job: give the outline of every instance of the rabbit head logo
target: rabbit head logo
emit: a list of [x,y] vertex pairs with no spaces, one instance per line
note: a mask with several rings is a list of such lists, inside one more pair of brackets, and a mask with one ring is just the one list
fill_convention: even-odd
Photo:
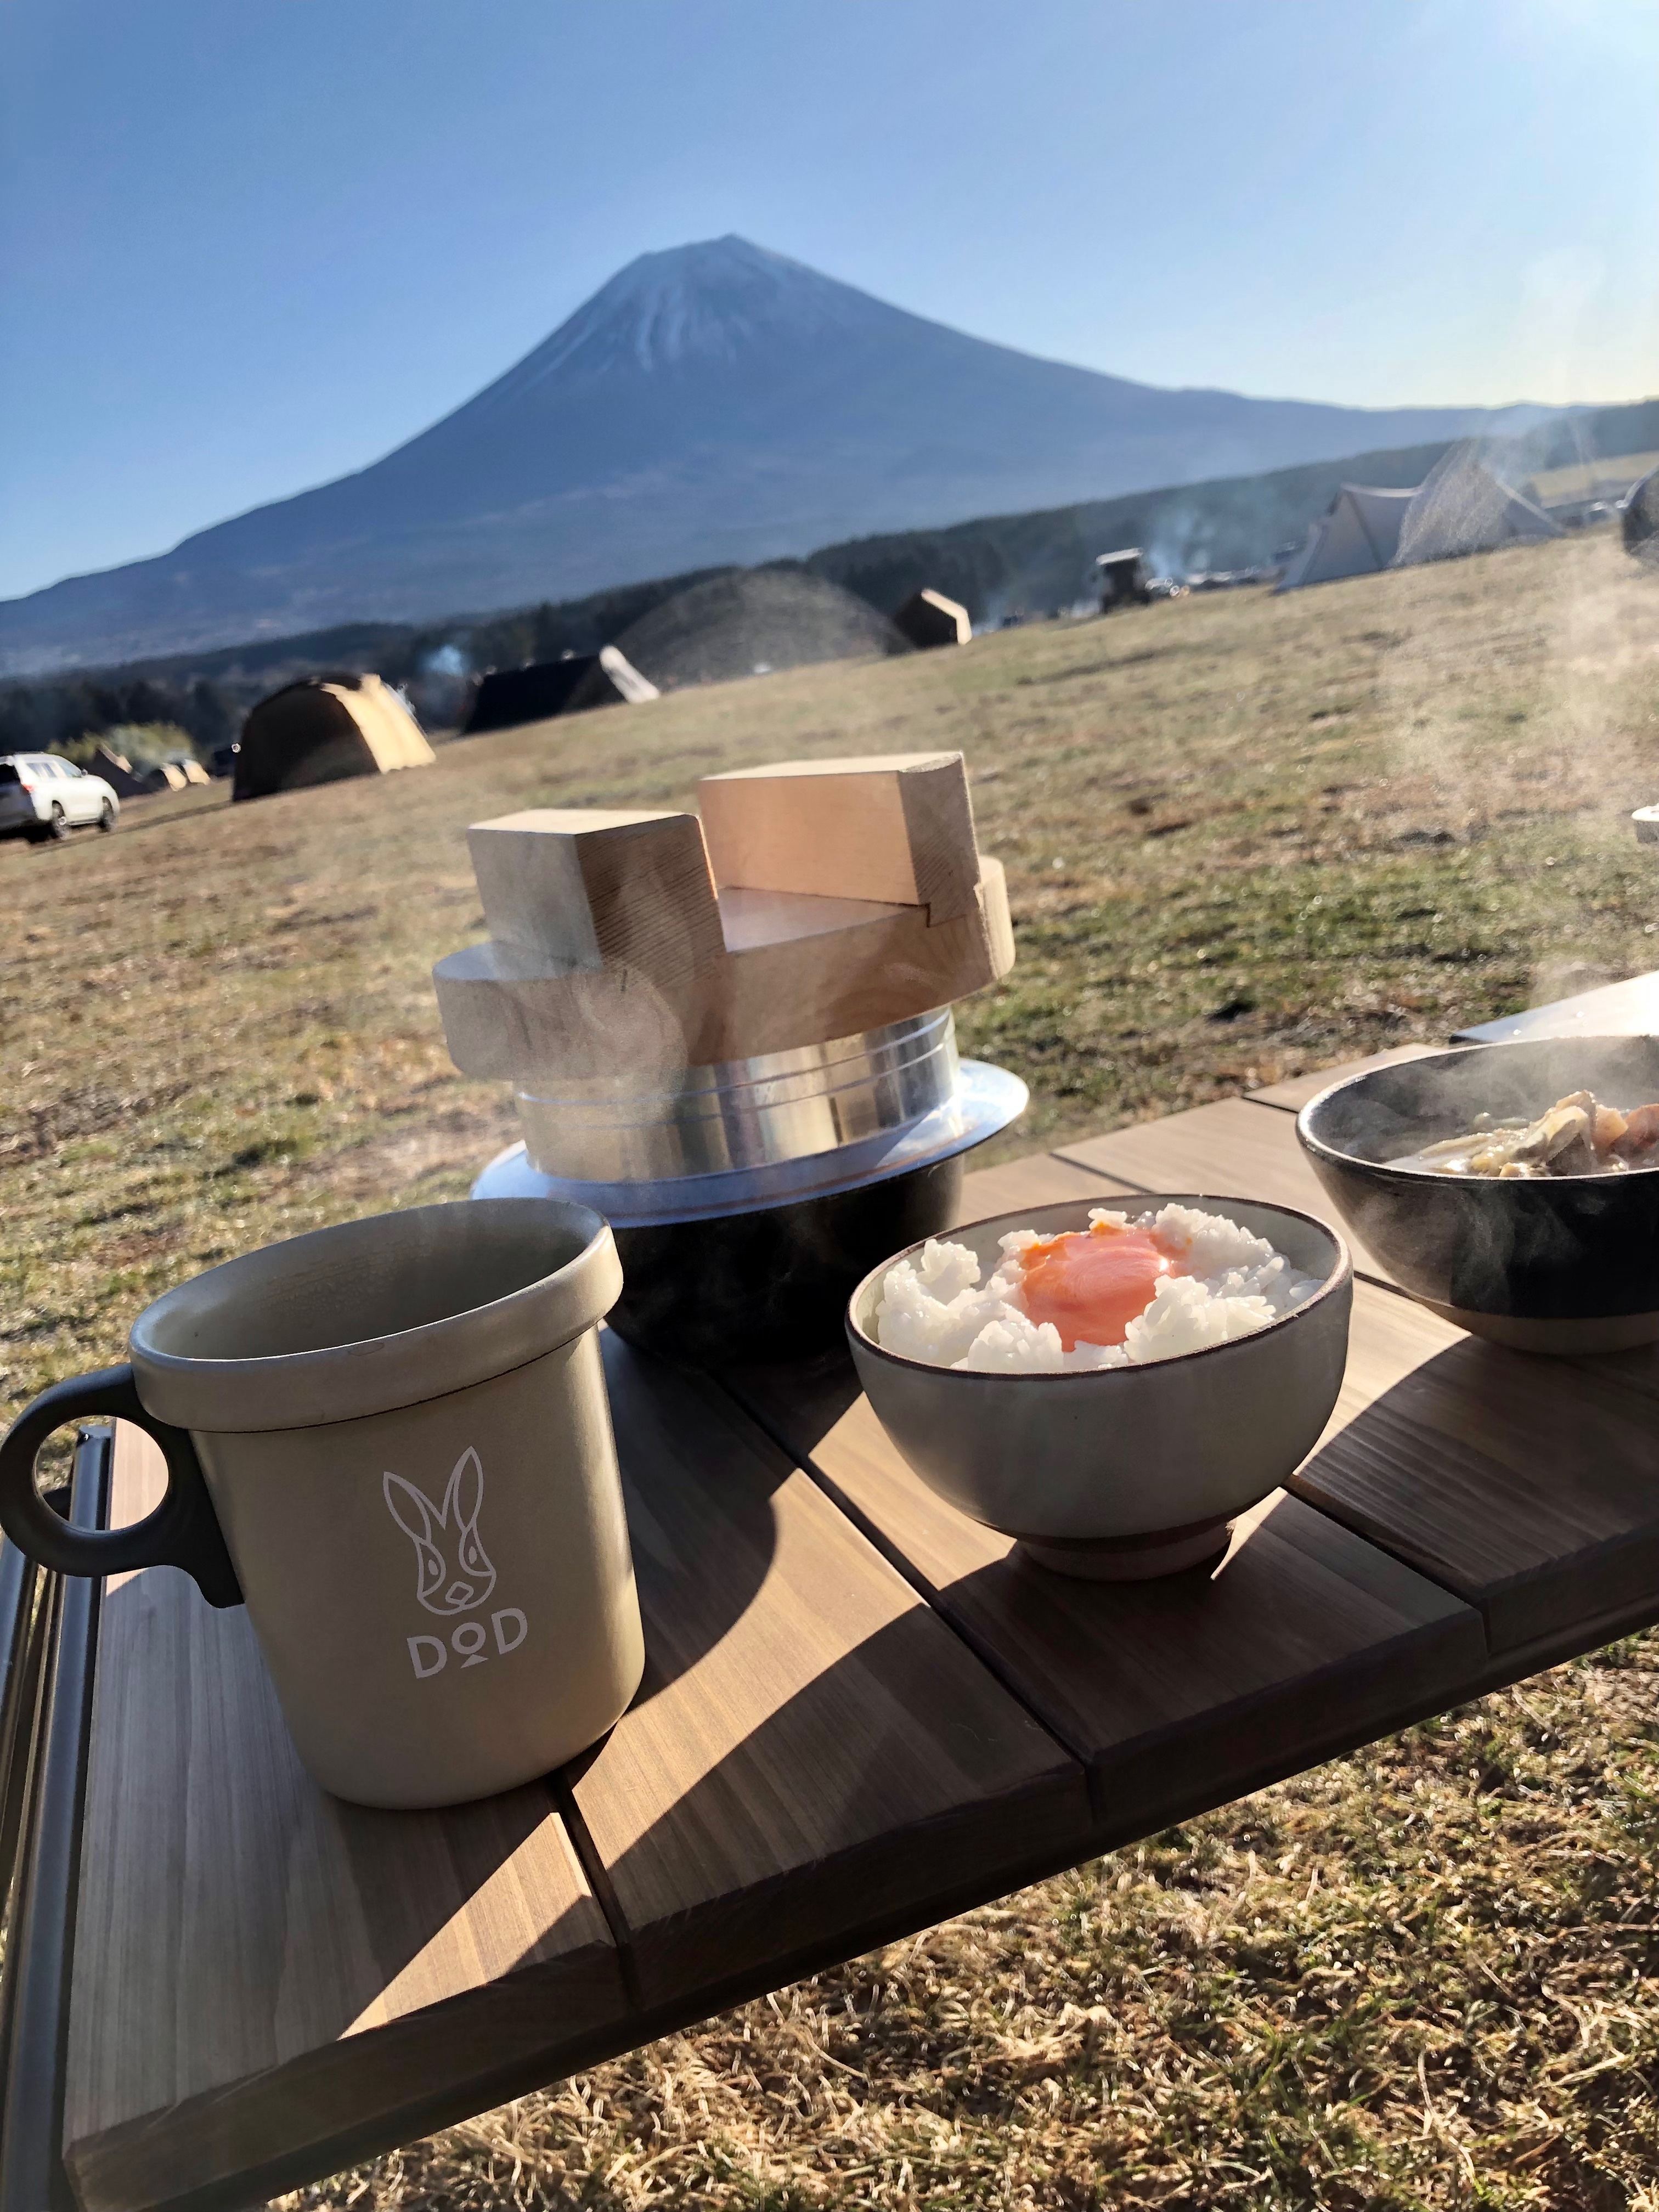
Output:
[[483,1476],[477,1452],[470,1447],[459,1460],[447,1482],[441,1506],[436,1509],[422,1491],[394,1472],[384,1474],[382,1492],[393,1518],[414,1544],[417,1565],[416,1595],[421,1605],[430,1613],[447,1617],[471,1610],[487,1599],[495,1585],[496,1573],[483,1548],[477,1526],[483,1498]]

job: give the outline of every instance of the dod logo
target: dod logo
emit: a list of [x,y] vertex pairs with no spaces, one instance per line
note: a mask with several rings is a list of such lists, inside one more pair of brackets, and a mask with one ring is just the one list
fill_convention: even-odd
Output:
[[[383,1474],[383,1493],[392,1516],[413,1544],[416,1557],[416,1599],[427,1612],[444,1618],[474,1613],[493,1594],[497,1575],[484,1550],[477,1528],[483,1495],[483,1474],[477,1450],[470,1448],[458,1462],[447,1485],[441,1505],[436,1507],[421,1489],[393,1472]],[[424,1680],[444,1668],[453,1650],[465,1668],[485,1662],[489,1638],[481,1619],[464,1620],[444,1638],[429,1633],[405,1638],[416,1677]],[[488,1615],[497,1653],[504,1656],[522,1644],[528,1630],[524,1613],[507,1607]]]

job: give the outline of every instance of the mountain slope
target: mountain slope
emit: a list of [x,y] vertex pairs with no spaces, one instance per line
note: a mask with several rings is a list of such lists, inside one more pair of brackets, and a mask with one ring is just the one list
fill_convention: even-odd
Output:
[[1201,390],[1166,391],[1026,356],[921,319],[735,237],[640,257],[503,377],[448,416],[364,471],[216,526],[161,556],[0,604],[0,668],[17,670],[140,656],[371,617],[415,618],[463,606],[482,611],[693,568],[764,560],[848,537],[1333,457],[1360,448],[1446,439],[1494,422],[1482,410],[1350,410]]

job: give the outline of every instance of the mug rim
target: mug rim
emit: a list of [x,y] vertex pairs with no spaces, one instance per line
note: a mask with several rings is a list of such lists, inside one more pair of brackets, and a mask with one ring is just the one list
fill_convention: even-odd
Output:
[[[320,1427],[421,1403],[499,1376],[559,1348],[597,1323],[621,1293],[622,1273],[609,1223],[590,1208],[560,1198],[453,1200],[368,1215],[255,1248],[191,1276],[153,1301],[131,1322],[128,1348],[141,1403],[157,1419],[203,1433],[258,1432]],[[210,1279],[235,1273],[252,1296],[262,1274],[276,1279],[335,1248],[362,1247],[382,1225],[441,1217],[459,1233],[467,1220],[485,1227],[492,1216],[504,1223],[527,1206],[541,1211],[549,1229],[580,1237],[579,1249],[559,1266],[513,1291],[408,1328],[289,1352],[217,1357],[167,1351],[154,1340],[156,1326],[186,1305]]]

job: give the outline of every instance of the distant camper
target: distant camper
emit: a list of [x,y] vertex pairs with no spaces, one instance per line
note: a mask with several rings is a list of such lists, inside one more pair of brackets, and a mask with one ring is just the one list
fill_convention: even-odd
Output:
[[556,661],[527,665],[514,670],[490,672],[482,678],[462,736],[518,726],[596,707],[638,703],[660,696],[658,688],[639,672],[616,647],[609,644],[594,655],[568,654]]
[[141,795],[149,788],[142,774],[135,769],[126,756],[116,752],[107,745],[100,745],[94,749],[88,771],[107,781],[121,799]]
[[234,803],[356,776],[381,774],[434,762],[434,755],[417,723],[398,695],[376,675],[347,672],[310,678],[289,684],[260,702],[246,717],[234,763],[232,797]]
[[1100,608],[1103,614],[1128,605],[1150,605],[1152,592],[1140,548],[1130,547],[1098,556],[1095,564],[1100,582]]
[[193,784],[205,784],[210,780],[198,761],[185,756],[144,769],[136,769],[127,757],[101,744],[94,752],[89,771],[109,783],[120,799],[185,789]]
[[972,623],[965,608],[929,587],[914,592],[892,617],[896,628],[913,647],[923,650],[970,642]]
[[1623,546],[1627,552],[1650,564],[1659,563],[1659,470],[1653,471],[1632,487],[1619,507]]

